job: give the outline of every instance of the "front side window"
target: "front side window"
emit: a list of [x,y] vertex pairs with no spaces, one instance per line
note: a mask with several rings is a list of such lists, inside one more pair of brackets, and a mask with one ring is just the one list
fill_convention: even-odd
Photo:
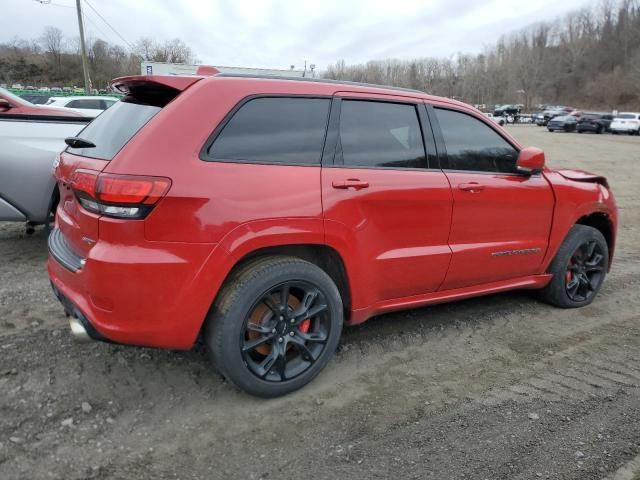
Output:
[[341,106],[338,151],[342,156],[344,166],[361,167],[422,168],[427,168],[425,150],[418,116],[415,105],[406,104],[353,100],[343,100]]
[[241,106],[224,127],[207,151],[208,159],[229,160],[268,163],[278,163],[312,165],[319,165],[321,158],[330,105],[330,100],[325,98],[292,98],[266,97],[251,100]]
[[470,115],[461,112],[444,109],[435,108],[436,115],[444,140],[447,152],[447,160],[441,167],[454,170],[484,171],[489,172],[512,173],[516,172],[515,164],[518,156],[518,151],[494,130],[483,122]]

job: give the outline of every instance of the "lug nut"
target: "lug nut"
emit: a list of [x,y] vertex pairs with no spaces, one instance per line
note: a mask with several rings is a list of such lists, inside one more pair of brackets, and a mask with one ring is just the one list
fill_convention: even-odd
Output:
[[289,336],[290,334],[290,336],[294,336],[294,332],[290,332]]
[[295,323],[295,319],[293,317],[290,321],[291,324]]
[[282,320],[285,318],[282,316],[280,316],[279,319]]
[[281,337],[279,337],[278,340],[279,343],[282,343],[283,342],[283,338]]
[[271,332],[274,333],[276,333],[276,329],[274,327]]

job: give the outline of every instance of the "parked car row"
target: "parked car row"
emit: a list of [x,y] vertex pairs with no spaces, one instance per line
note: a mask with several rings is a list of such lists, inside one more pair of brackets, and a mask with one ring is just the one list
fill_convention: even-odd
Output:
[[[32,85],[28,85],[24,86],[19,83],[14,83],[9,86],[5,83],[0,84],[0,88],[6,89],[10,88],[13,90],[24,90],[29,92],[52,93],[69,93],[81,94],[85,92],[85,89],[80,87],[75,86],[71,87],[67,86],[63,87],[55,86],[51,87],[47,86],[36,87]],[[93,89],[91,93],[97,94],[114,93],[107,89]]]
[[616,117],[612,114],[602,113],[592,113],[586,112],[579,115],[571,114],[556,116],[550,119],[546,125],[547,129],[551,132],[559,131],[583,133],[588,132],[599,134],[606,132],[610,132],[614,134],[625,133],[632,135],[640,135],[640,113],[628,112],[619,113]]
[[[83,116],[94,118],[112,105],[119,101],[119,97],[97,96],[58,96],[28,95],[18,96],[0,87],[0,100],[4,99],[5,101],[0,108],[0,111],[5,111],[12,110],[7,113],[18,114],[26,111],[33,111],[33,106],[45,106],[51,108],[64,108],[67,113],[71,112],[75,112]],[[40,113],[42,110],[35,109]]]

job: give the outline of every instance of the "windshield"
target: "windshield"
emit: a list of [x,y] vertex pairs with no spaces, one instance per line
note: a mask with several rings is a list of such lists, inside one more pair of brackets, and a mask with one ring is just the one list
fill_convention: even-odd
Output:
[[111,160],[151,118],[160,111],[162,107],[134,103],[126,98],[106,110],[81,131],[77,136],[85,140],[93,143],[96,147],[88,148],[78,148],[68,147],[66,151],[78,155],[105,160]]
[[31,105],[31,103],[24,99],[15,95],[7,90],[2,88],[0,88],[0,96],[1,96],[9,101],[9,102],[14,103],[20,105],[27,105],[27,106]]

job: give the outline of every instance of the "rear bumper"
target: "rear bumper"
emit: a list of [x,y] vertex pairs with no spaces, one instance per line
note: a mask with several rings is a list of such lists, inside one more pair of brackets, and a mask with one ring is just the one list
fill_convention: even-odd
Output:
[[52,282],[51,284],[54,294],[58,299],[64,308],[66,315],[70,317],[70,326],[73,336],[82,341],[91,340],[106,341],[110,341],[104,337],[96,330],[88,319],[79,308],[74,305]]
[[73,252],[62,233],[54,229],[51,236],[48,270],[53,289],[70,316],[77,319],[92,339],[124,344],[179,349],[191,349],[218,289],[226,276],[231,260],[225,250],[215,245],[141,241],[134,245],[98,240],[84,259]]
[[625,133],[634,132],[638,131],[639,127],[635,127],[631,126],[627,127],[618,126],[612,127],[614,126],[610,127],[610,131],[614,132]]

